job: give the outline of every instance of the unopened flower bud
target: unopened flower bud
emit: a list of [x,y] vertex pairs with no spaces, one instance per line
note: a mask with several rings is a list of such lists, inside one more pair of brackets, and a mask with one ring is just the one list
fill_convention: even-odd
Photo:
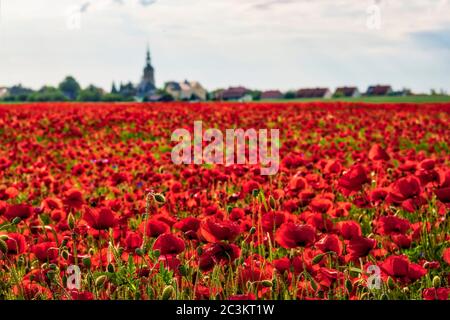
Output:
[[268,280],[263,280],[262,283],[263,286],[266,287],[272,287],[273,285],[272,281]]
[[160,204],[164,204],[166,201],[166,200],[163,194],[158,193],[154,195],[154,198],[156,202]]
[[432,281],[433,287],[437,289],[438,288],[441,286],[441,278],[439,276],[435,276]]
[[75,226],[75,220],[74,216],[70,213],[68,216],[67,220],[68,224],[70,230],[73,230]]
[[90,268],[91,266],[91,259],[88,257],[84,258],[82,260],[83,265],[87,268]]
[[165,287],[162,293],[162,300],[169,300],[171,298],[174,291],[174,290],[173,286],[170,285]]
[[387,284],[389,289],[393,290],[395,287],[395,283],[393,279],[389,276],[387,280]]
[[5,254],[7,253],[8,249],[8,247],[5,241],[1,239],[0,240],[0,252],[4,253]]

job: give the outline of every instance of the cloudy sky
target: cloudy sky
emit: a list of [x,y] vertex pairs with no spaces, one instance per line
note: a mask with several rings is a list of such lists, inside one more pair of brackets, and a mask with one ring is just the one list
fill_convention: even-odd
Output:
[[169,80],[198,80],[208,89],[234,85],[244,85],[252,88],[269,89],[275,88],[286,89],[314,86],[356,85],[365,90],[368,84],[392,84],[396,90],[406,86],[417,92],[427,92],[432,88],[450,90],[450,0],[38,0],[0,0],[0,86],[20,83],[36,89],[45,84],[56,85],[67,73],[75,76],[83,86],[91,83],[109,89],[113,80],[138,82],[144,64],[146,44],[150,45],[158,86]]

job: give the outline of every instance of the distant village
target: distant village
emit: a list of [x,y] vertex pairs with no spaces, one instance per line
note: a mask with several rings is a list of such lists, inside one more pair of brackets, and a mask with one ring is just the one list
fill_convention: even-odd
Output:
[[[173,101],[236,101],[245,102],[262,100],[315,99],[348,98],[353,98],[377,96],[403,96],[414,95],[408,88],[396,91],[389,85],[373,85],[368,87],[366,91],[360,91],[356,86],[348,86],[338,87],[333,91],[329,88],[322,87],[316,88],[301,88],[284,92],[276,89],[265,91],[251,89],[241,86],[234,86],[227,88],[208,91],[197,81],[167,81],[162,88],[157,88],[155,82],[155,72],[151,62],[150,52],[148,48],[142,78],[138,84],[128,83],[112,84],[110,92],[92,85],[82,89],[76,79],[70,76],[66,77],[57,87],[45,86],[37,91],[24,87],[20,84],[10,87],[0,87],[0,100],[13,102],[68,101],[131,101],[150,102]],[[431,94],[447,94],[443,92],[439,93],[432,91]]]

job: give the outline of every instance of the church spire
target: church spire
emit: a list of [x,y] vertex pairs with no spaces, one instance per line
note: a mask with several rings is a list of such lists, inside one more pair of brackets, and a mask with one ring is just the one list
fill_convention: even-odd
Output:
[[151,65],[151,61],[150,52],[149,46],[147,43],[147,47],[146,60],[146,64],[147,66]]

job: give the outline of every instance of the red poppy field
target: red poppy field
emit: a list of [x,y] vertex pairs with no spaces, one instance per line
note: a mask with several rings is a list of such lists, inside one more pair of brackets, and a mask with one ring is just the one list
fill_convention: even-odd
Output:
[[[0,299],[103,299],[269,299],[280,300],[303,299],[449,299],[450,291],[450,155],[450,104],[356,104],[342,103],[276,104],[185,104],[179,103],[145,104],[54,104],[0,105]],[[197,119],[211,128],[280,128],[280,162],[278,174],[262,176],[258,165],[175,165],[171,159],[171,133],[178,128],[190,129]]]

